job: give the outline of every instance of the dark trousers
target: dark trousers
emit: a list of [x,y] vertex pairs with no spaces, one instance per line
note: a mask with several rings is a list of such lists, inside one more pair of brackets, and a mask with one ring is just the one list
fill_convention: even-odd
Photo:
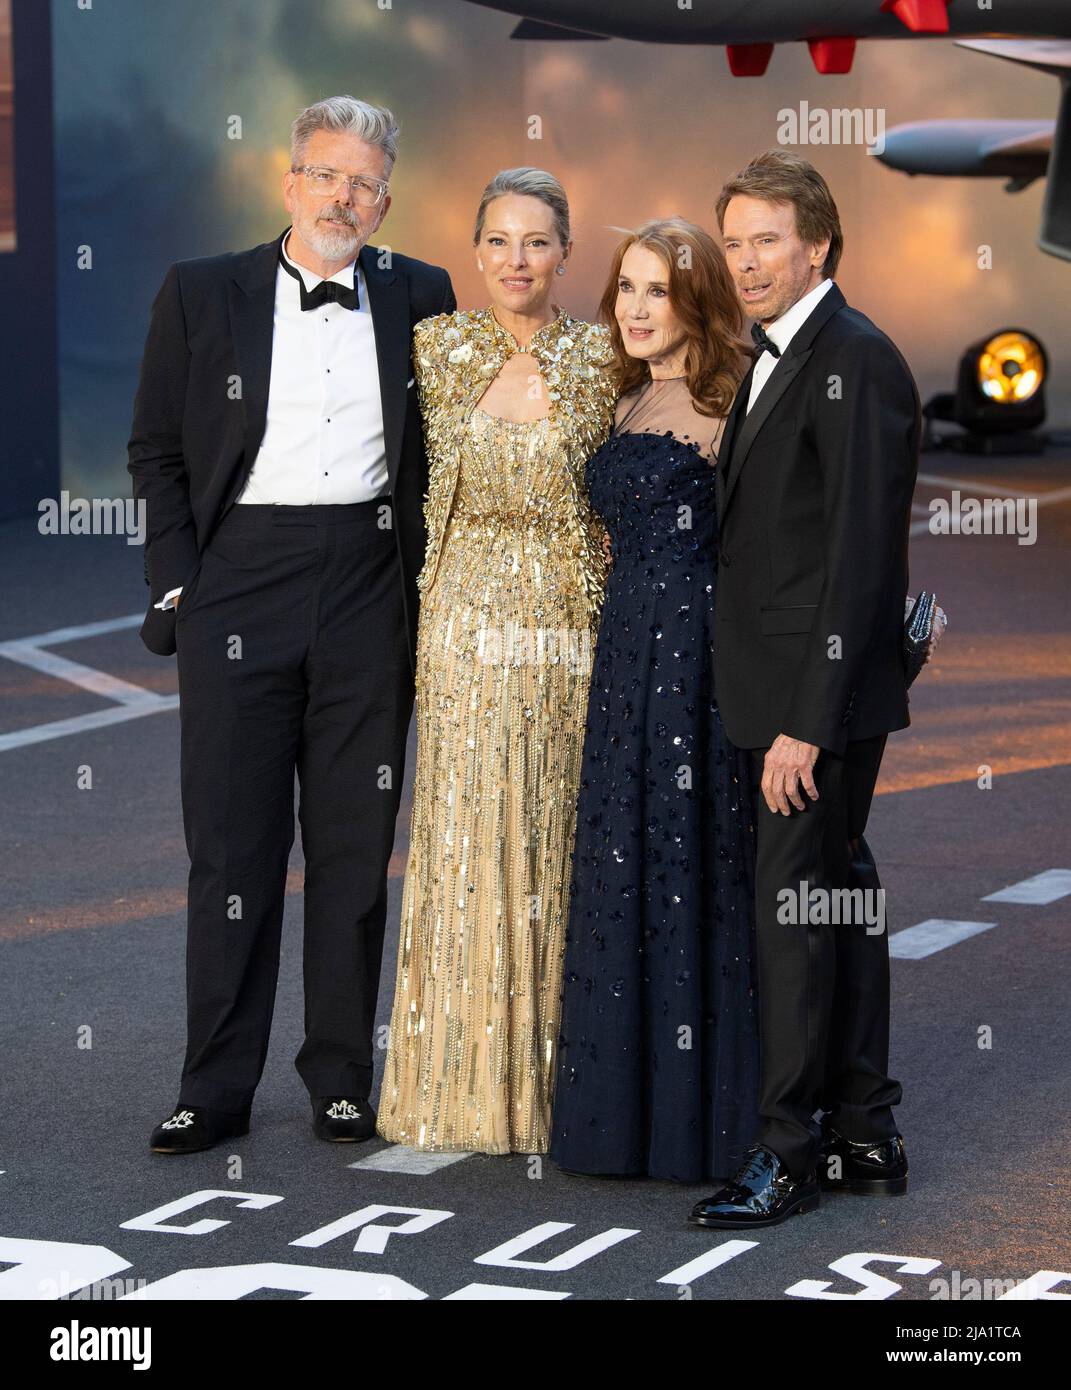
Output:
[[300,784],[299,816],[305,861],[304,942],[305,1040],[295,1064],[311,1096],[368,1095],[373,1075],[373,1034],[387,903],[387,874],[401,789],[413,693],[395,535],[380,523],[384,498],[355,504],[306,506],[235,505],[224,515],[179,603],[175,630],[180,698],[182,805],[190,861],[186,968],[188,1039],[179,1102],[233,1112],[247,1111],[264,1067],[275,1000],[288,859],[294,837],[294,777]]
[[[750,763],[758,830],[756,877],[756,922],[761,1024],[760,1141],[778,1154],[796,1179],[806,1175],[815,1164],[820,1134],[812,1116],[820,1108],[843,1136],[857,1141],[889,1139],[898,1133],[891,1107],[901,1101],[901,1084],[889,1078],[889,961],[887,924],[879,933],[863,916],[878,917],[880,880],[863,836],[886,739],[885,734],[849,743],[843,758],[822,749],[813,772],[819,799],[812,802],[804,792],[805,809],[786,816],[770,811],[760,791],[766,749],[751,750]],[[823,914],[811,904],[811,890],[870,889],[863,912],[856,897],[852,922],[843,921],[846,898]],[[799,912],[802,881],[809,907]]]

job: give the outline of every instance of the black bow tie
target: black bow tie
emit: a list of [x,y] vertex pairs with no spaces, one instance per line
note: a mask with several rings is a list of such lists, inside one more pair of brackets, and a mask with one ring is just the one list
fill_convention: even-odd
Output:
[[338,302],[344,309],[355,310],[359,307],[359,293],[355,264],[353,288],[348,288],[334,280],[322,280],[310,290],[306,288],[303,276],[286,260],[280,244],[279,261],[284,270],[299,282],[301,309],[305,311],[317,308],[329,302]]
[[349,289],[337,281],[323,280],[311,290],[307,290],[302,279],[301,286],[301,310],[314,309],[329,302],[336,302],[346,309],[353,310],[359,307],[359,294],[355,278],[354,286]]
[[781,351],[774,341],[770,339],[761,324],[755,322],[751,328],[751,335],[755,344],[755,353],[756,359],[764,351],[769,351],[775,358],[780,357]]

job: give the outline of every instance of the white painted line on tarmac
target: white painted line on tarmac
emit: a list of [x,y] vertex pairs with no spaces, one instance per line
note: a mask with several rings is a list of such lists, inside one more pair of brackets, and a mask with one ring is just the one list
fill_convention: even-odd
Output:
[[1061,1285],[1071,1285],[1071,1274],[1063,1271],[1042,1270],[1015,1284],[1008,1292],[1001,1294],[997,1301],[1017,1300],[1026,1301],[1063,1301],[1071,1298],[1071,1293],[1052,1292]]
[[152,696],[140,705],[129,703],[0,735],[0,752],[100,728],[179,707],[179,696]]
[[889,940],[890,957],[909,959],[921,959],[996,926],[994,922],[963,921],[939,919],[927,919],[926,921],[892,934]]
[[660,1278],[657,1282],[662,1284],[677,1285],[687,1285],[711,1270],[727,1263],[735,1257],[756,1246],[759,1242],[737,1239],[731,1239],[683,1264]]
[[512,1286],[489,1285],[473,1283],[444,1296],[441,1301],[545,1301],[550,1300],[561,1301],[572,1297],[570,1292],[542,1290]]
[[[46,632],[15,639],[16,644],[28,644],[36,646],[49,646],[140,626],[144,619],[144,613],[130,615],[115,619],[98,621],[86,624],[53,629]],[[0,649],[8,643],[0,643]]]
[[[918,481],[947,485],[961,489],[968,487],[977,490],[981,498],[1002,496],[1014,498],[1036,499],[1037,506],[1041,507],[1071,499],[1071,487],[1046,491],[1025,492],[1005,485],[996,480],[985,483],[963,479],[944,478],[933,475],[919,475]],[[909,530],[909,535],[913,537],[930,531],[931,518],[913,523]]]
[[178,695],[162,695],[44,649],[51,646],[137,627],[145,620],[142,614],[133,614],[121,618],[65,627],[0,643],[0,657],[66,682],[98,697],[115,701],[114,707],[33,726],[0,735],[0,752],[77,734],[137,718],[175,709],[180,704]]
[[26,642],[9,642],[0,645],[0,656],[72,684],[94,695],[124,703],[142,704],[148,696],[154,700],[162,698],[144,688]]
[[994,497],[998,495],[1020,498],[1037,498],[1039,503],[1066,500],[1071,497],[1071,487],[1045,490],[1023,490],[998,479],[994,478],[985,481],[924,473],[918,473],[917,482],[935,486],[943,486],[962,491],[968,488],[977,492],[982,496]]
[[350,1168],[412,1175],[427,1175],[470,1157],[471,1152],[426,1152],[412,1149],[402,1145],[392,1145],[368,1157],[350,1164]]
[[1071,894],[1071,869],[1050,869],[984,897],[981,901],[1024,904],[1047,905]]

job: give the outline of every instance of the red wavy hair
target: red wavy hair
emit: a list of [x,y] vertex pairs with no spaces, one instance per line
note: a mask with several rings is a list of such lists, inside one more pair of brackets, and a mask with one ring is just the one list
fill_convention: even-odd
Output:
[[609,326],[616,362],[616,371],[621,394],[627,394],[651,379],[646,361],[627,354],[615,312],[622,261],[628,249],[638,244],[656,253],[666,267],[669,302],[687,337],[685,368],[689,392],[699,413],[709,417],[726,415],[750,360],[751,344],[743,335],[744,313],[722,249],[703,228],[680,217],[651,220],[626,235],[614,252],[606,287],[599,304],[598,318]]

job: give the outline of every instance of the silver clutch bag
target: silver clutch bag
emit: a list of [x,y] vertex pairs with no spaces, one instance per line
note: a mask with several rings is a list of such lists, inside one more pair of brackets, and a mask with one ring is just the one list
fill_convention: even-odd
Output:
[[923,667],[933,630],[936,608],[936,595],[923,589],[918,596],[905,622],[903,641],[903,657],[906,683],[909,687]]

